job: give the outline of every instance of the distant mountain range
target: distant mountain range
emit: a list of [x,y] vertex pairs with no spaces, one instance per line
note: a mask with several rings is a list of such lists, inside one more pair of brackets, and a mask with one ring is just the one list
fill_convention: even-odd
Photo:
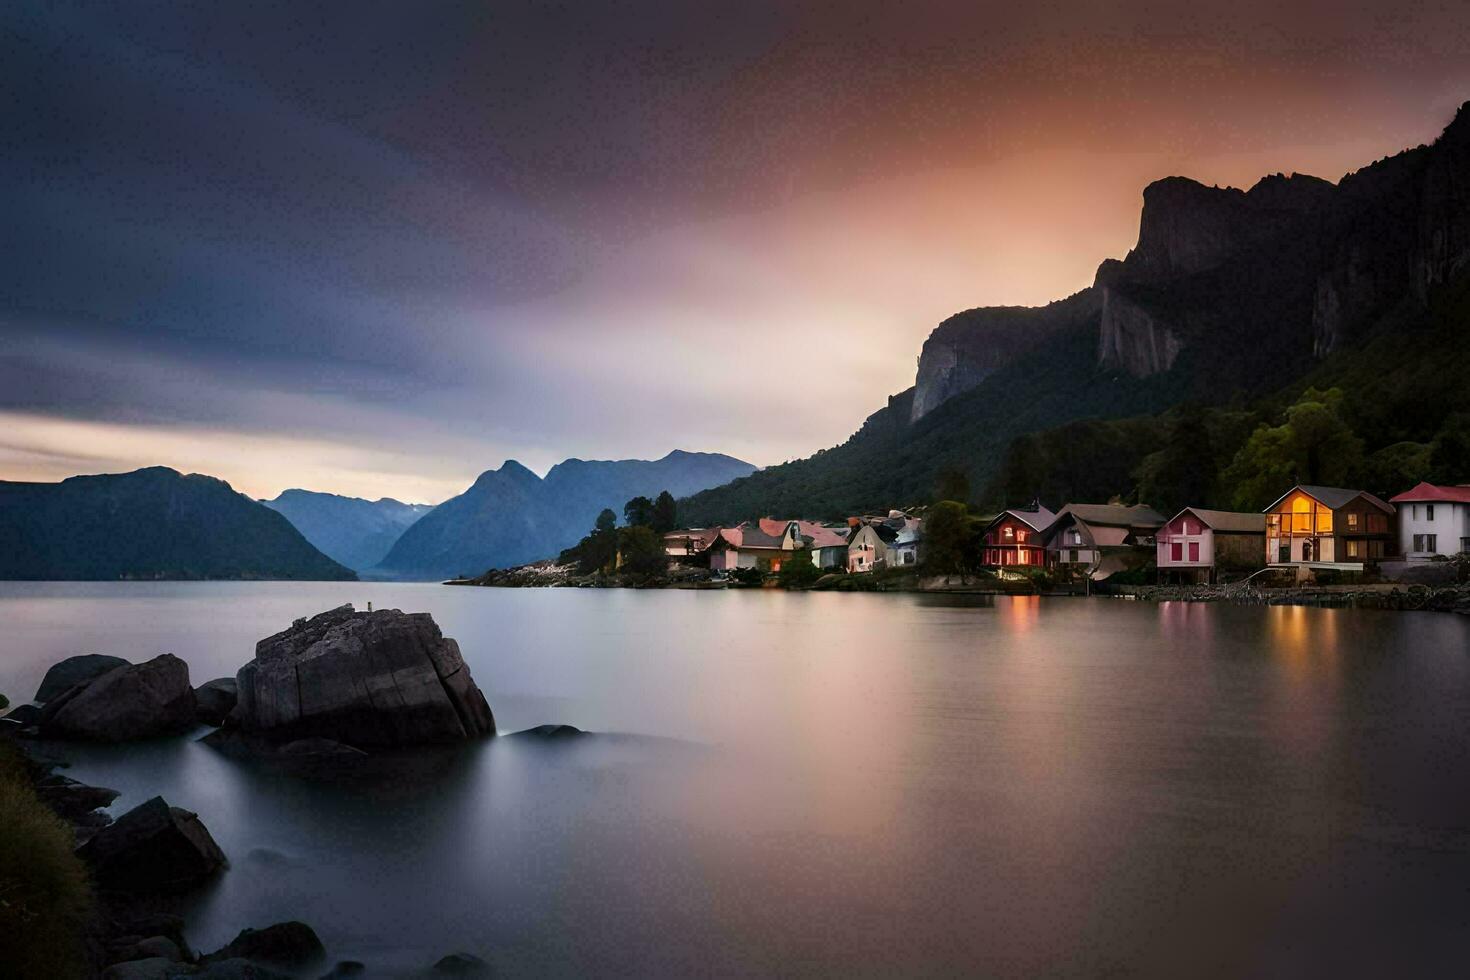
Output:
[[272,500],[261,500],[262,504],[284,515],[309,542],[324,554],[348,568],[361,572],[380,563],[406,528],[434,508],[427,504],[408,504],[387,497],[374,501],[300,489],[287,489]]
[[1196,463],[1216,469],[1255,426],[1270,419],[1308,385],[1341,387],[1345,412],[1369,454],[1426,446],[1457,412],[1470,411],[1470,183],[1470,105],[1466,103],[1436,143],[1407,150],[1332,182],[1301,175],[1265,177],[1247,191],[1207,186],[1182,177],[1165,177],[1144,189],[1138,242],[1125,258],[1103,260],[1090,287],[1042,308],[975,308],[940,323],[922,347],[915,386],[890,398],[846,443],[805,459],[776,466],[681,502],[681,519],[697,525],[737,520],[755,513],[832,517],[930,500],[942,470],[966,473],[975,499],[989,505],[1021,503],[1046,486],[1056,495],[1125,493],[1169,425],[1164,414],[1207,406],[1216,444]]
[[429,580],[479,574],[491,568],[506,567],[552,556],[572,545],[591,529],[600,510],[610,508],[620,516],[625,502],[638,495],[653,497],[665,489],[678,498],[749,475],[756,467],[727,455],[675,450],[660,460],[586,461],[572,458],[554,466],[543,479],[514,460],[481,475],[465,493],[443,502],[407,529],[378,566],[367,573],[370,577]]
[[0,482],[0,579],[85,580],[148,579],[257,579],[352,580],[355,573],[315,549],[284,516],[234,491],[228,483],[208,476],[181,474],[169,468],[153,467],[122,474],[73,477],[57,483]]

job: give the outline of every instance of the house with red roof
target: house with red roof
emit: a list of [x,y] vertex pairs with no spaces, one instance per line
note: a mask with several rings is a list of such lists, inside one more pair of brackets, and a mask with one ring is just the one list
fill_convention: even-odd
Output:
[[1443,486],[1422,482],[1414,488],[1391,498],[1391,503],[1397,508],[1400,550],[1406,561],[1427,560],[1435,557],[1470,551],[1470,486]]

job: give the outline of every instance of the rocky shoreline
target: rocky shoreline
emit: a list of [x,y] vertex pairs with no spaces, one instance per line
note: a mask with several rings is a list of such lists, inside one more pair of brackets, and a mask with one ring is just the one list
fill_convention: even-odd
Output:
[[[76,959],[89,965],[80,976],[116,980],[171,980],[182,977],[210,980],[280,980],[382,976],[360,961],[340,961],[328,968],[327,950],[308,924],[291,921],[243,931],[222,949],[201,955],[187,942],[185,921],[169,910],[173,897],[199,889],[229,871],[229,861],[200,816],[155,796],[114,819],[107,811],[120,794],[114,789],[87,785],[56,772],[68,764],[53,755],[70,740],[124,742],[184,734],[203,724],[217,728],[199,740],[232,757],[280,768],[292,775],[350,771],[353,763],[384,753],[397,753],[495,735],[493,714],[452,639],[444,638],[430,616],[389,610],[362,613],[345,606],[296,623],[257,645],[256,655],[237,675],[190,687],[187,663],[169,653],[137,665],[120,658],[91,655],[64,660],[50,668],[32,704],[19,705],[0,721],[0,750],[14,749],[34,797],[69,828],[94,899]],[[455,952],[408,976],[489,976],[490,965],[472,953]],[[552,739],[583,734],[568,726],[542,726],[529,734]]]
[[1308,586],[1268,589],[1228,585],[1118,586],[1109,588],[1101,594],[1153,602],[1223,602],[1244,605],[1285,605],[1336,608],[1351,608],[1402,611],[1434,611],[1470,615],[1470,586]]

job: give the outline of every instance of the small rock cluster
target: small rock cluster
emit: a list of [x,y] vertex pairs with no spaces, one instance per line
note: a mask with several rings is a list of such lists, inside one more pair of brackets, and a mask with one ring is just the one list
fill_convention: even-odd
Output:
[[[169,653],[139,664],[97,654],[67,658],[49,669],[32,703],[18,706],[0,720],[0,736],[120,742],[179,734],[200,725],[223,726],[203,740],[227,750],[270,759],[342,763],[367,756],[360,746],[373,749],[458,741],[495,733],[493,714],[452,639],[443,637],[430,615],[386,610],[361,614],[348,605],[302,621],[258,644],[255,658],[236,674],[191,688],[187,664]],[[58,762],[41,760],[28,752],[36,795],[74,829],[78,855],[90,870],[102,910],[88,943],[103,980],[230,980],[291,978],[324,959],[325,950],[311,927],[295,921],[244,931],[219,951],[199,956],[183,938],[184,922],[176,916],[141,912],[162,897],[198,888],[226,870],[229,862],[198,815],[155,796],[115,820],[104,811],[119,795],[116,790],[89,786],[55,772]],[[489,965],[468,953],[455,953],[434,963],[430,976],[488,976]],[[366,976],[364,964],[342,960],[325,977]],[[563,737],[576,731],[545,726],[544,737]]]

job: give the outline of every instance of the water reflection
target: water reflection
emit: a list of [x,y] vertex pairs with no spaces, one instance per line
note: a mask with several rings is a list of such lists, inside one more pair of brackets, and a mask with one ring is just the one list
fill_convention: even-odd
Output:
[[[309,782],[235,763],[185,738],[127,747],[66,746],[77,776],[120,788],[126,806],[156,794],[201,812],[234,866],[189,908],[190,939],[212,949],[243,927],[296,916],[314,924],[334,954],[407,971],[457,948],[482,954],[506,975],[741,973],[1257,975],[1349,950],[1370,957],[1377,942],[1405,949],[1402,971],[1425,973],[1440,950],[1460,948],[1470,806],[1470,668],[1464,617],[1026,597],[492,590],[347,583],[324,585],[0,586],[0,690],[32,690],[50,661],[91,650],[140,658],[173,649],[200,679],[234,672],[260,638],[300,616],[346,601],[429,611],[460,644],[504,731],[560,720],[602,733],[570,744],[505,738],[340,783]],[[1415,912],[1411,920],[1384,914],[1382,895]]]

